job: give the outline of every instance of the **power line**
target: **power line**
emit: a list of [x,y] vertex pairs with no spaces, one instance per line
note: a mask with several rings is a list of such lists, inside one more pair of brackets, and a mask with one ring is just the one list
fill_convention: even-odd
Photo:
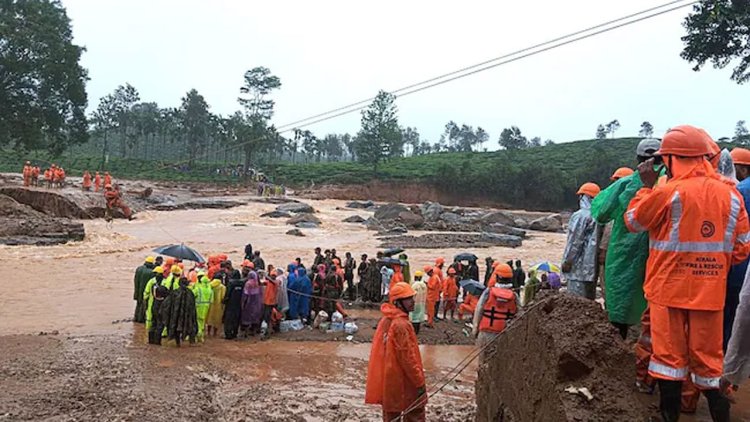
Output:
[[[467,71],[501,60],[561,41],[570,38],[629,19],[685,1],[686,0],[674,0],[667,3],[634,13],[612,20],[584,29],[580,30],[540,43],[497,57],[441,75],[419,82],[411,84],[393,91],[387,91],[397,96],[399,92],[404,91]],[[374,100],[374,96],[342,107],[337,108],[284,125],[279,128],[283,128],[296,125],[334,113],[340,112],[347,109],[369,103]],[[696,3],[692,2],[679,7],[683,7]]]
[[[674,0],[667,3],[638,12],[585,29],[568,34],[543,43],[537,44],[500,57],[479,63],[433,78],[401,88],[394,92],[402,92],[396,97],[401,97],[413,94],[507,64],[602,34],[653,18],[690,6],[700,1],[696,0],[686,3],[682,0]],[[288,124],[279,126],[278,134],[286,133],[300,128],[309,126],[362,110],[368,107],[370,99],[368,99]],[[263,138],[255,138],[225,148],[224,151],[231,151],[262,139]],[[174,165],[187,163],[192,160],[184,160],[165,166],[157,167],[139,174],[147,174],[153,171],[158,171]],[[202,153],[193,158],[206,157],[210,153]],[[293,128],[297,122],[306,122]],[[684,3],[677,6],[666,8],[678,3]],[[622,22],[613,26],[609,25],[618,22]],[[639,16],[636,20],[631,18]],[[538,49],[541,45],[546,47]],[[592,33],[592,29],[598,29]]]

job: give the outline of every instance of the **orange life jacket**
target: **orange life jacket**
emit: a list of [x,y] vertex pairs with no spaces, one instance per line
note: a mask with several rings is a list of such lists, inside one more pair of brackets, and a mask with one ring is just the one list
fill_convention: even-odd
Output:
[[484,305],[482,313],[482,318],[479,324],[479,330],[485,332],[501,333],[505,328],[508,320],[517,314],[517,306],[514,292],[512,290],[500,287],[491,287],[489,293],[489,295]]

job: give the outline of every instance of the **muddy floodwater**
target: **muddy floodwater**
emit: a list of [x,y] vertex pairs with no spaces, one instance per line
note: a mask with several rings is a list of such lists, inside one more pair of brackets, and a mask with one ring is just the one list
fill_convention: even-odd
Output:
[[[309,201],[324,224],[318,229],[302,229],[306,237],[284,235],[291,227],[282,219],[260,218],[260,214],[273,210],[276,205],[255,203],[226,210],[145,211],[134,222],[85,220],[86,240],[50,247],[0,246],[5,273],[0,311],[0,420],[177,420],[380,421],[379,408],[363,404],[369,342],[258,340],[228,341],[211,337],[205,344],[192,347],[155,347],[144,344],[143,327],[129,322],[133,314],[133,271],[154,248],[166,244],[183,242],[205,254],[226,253],[236,263],[240,263],[246,242],[262,252],[266,263],[284,267],[298,256],[309,268],[315,247],[336,248],[341,257],[349,250],[358,261],[362,252],[374,257],[380,242],[363,225],[340,222],[353,214],[368,218],[369,211],[345,209],[343,200]],[[472,362],[429,403],[428,420],[473,420],[476,362]],[[532,232],[519,249],[497,247],[471,250],[482,259],[489,255],[499,260],[521,259],[526,266],[542,260],[559,261],[565,241],[563,234]],[[422,345],[421,349],[428,385],[440,383],[475,350],[468,345]],[[464,249],[420,250],[407,250],[413,270],[432,262],[439,256],[450,258]],[[736,419],[750,420],[747,393],[741,389]],[[377,310],[354,310],[351,315],[373,325],[378,317]],[[689,420],[709,420],[703,402],[699,415]]]

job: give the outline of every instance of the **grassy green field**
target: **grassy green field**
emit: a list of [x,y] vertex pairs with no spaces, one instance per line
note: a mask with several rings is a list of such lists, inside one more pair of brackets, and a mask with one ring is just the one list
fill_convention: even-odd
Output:
[[[423,183],[433,185],[446,192],[477,195],[513,206],[543,209],[558,209],[576,206],[575,189],[584,182],[593,181],[605,187],[611,174],[619,166],[635,167],[635,149],[639,138],[619,138],[615,139],[579,141],[521,150],[480,153],[443,153],[393,159],[381,164],[376,175],[371,167],[352,162],[338,162],[299,164],[282,163],[262,166],[262,170],[276,182],[295,187],[327,184],[359,184],[374,180]],[[107,169],[117,178],[174,181],[195,181],[225,183],[239,183],[238,178],[216,175],[212,170],[219,164],[197,163],[188,171],[180,171],[163,162],[114,158],[107,165]],[[42,165],[52,162],[64,166],[69,174],[77,176],[85,169],[96,170],[102,161],[100,156],[75,156],[68,153],[53,159],[43,153],[22,154],[14,151],[3,151],[0,161],[0,172],[20,171],[24,160],[29,159]]]

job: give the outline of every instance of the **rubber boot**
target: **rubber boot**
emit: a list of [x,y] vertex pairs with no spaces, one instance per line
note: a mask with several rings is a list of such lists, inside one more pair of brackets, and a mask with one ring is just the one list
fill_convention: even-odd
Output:
[[681,402],[682,381],[658,380],[658,384],[660,393],[660,412],[663,422],[675,422],[679,421]]
[[703,393],[707,399],[711,416],[714,422],[726,422],[730,421],[730,403],[727,397],[718,390],[705,390]]

